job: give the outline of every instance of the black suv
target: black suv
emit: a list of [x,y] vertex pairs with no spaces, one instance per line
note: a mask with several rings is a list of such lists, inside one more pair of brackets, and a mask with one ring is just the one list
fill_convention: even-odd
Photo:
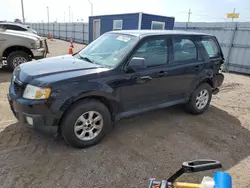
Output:
[[60,56],[22,64],[14,70],[8,96],[11,108],[15,116],[22,124],[26,124],[42,131],[61,134],[65,141],[75,147],[82,148],[97,144],[113,127],[113,122],[123,117],[133,115],[138,113],[179,104],[185,104],[188,111],[194,114],[201,114],[208,108],[213,94],[219,93],[218,87],[222,84],[224,77],[220,72],[221,65],[224,61],[223,54],[216,38],[210,35],[184,32],[135,30],[133,31],[121,31],[109,32],[101,36],[78,53],[71,55]]

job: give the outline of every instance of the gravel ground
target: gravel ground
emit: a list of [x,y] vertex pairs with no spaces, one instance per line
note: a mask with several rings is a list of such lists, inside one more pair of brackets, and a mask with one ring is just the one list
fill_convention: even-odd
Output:
[[[33,187],[100,187],[104,188],[117,187],[147,187],[148,180],[151,176],[160,179],[166,178],[178,169],[183,161],[201,158],[210,158],[220,160],[224,166],[224,170],[229,170],[234,179],[235,187],[250,187],[250,158],[250,120],[250,77],[232,74],[225,74],[226,78],[220,93],[213,97],[212,104],[206,113],[196,116],[185,113],[181,107],[173,107],[154,111],[120,121],[112,133],[105,138],[101,143],[91,148],[80,150],[69,147],[62,139],[49,137],[41,135],[26,127],[22,127],[15,119],[10,110],[6,96],[8,89],[11,73],[1,69],[0,76],[0,111],[1,115],[0,126],[0,185],[4,188],[16,187],[20,188]],[[68,43],[57,40],[48,43],[51,52],[48,56],[67,54],[68,48]],[[185,175],[182,179],[197,182],[201,181],[202,175],[212,175],[212,172]],[[75,45],[74,50],[81,49],[83,45]]]
[[[50,52],[47,56],[47,57],[51,57],[56,56],[68,54],[70,43],[68,42],[63,41],[54,39],[52,41],[48,40],[47,39],[48,43],[49,51]],[[73,53],[75,53],[82,49],[83,47],[84,49],[84,45],[74,43]]]

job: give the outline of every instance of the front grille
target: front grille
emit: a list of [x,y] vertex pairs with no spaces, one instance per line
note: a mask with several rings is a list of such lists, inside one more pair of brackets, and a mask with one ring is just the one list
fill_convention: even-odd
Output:
[[22,94],[24,90],[25,86],[22,82],[15,77],[14,76],[14,80],[12,77],[12,85],[11,83],[13,90],[12,89],[13,93],[14,94],[16,95],[14,96],[20,97]]
[[40,48],[43,48],[43,42],[44,41],[40,40]]
[[19,94],[21,92],[22,88],[22,87],[15,82],[14,82],[13,86],[15,93],[15,94]]

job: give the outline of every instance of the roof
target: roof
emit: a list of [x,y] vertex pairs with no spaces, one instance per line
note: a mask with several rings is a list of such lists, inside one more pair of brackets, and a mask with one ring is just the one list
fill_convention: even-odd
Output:
[[10,25],[16,25],[21,26],[23,25],[18,23],[12,22],[0,22],[0,25],[7,25],[5,24]]
[[153,14],[152,14],[141,12],[135,12],[131,13],[126,13],[112,14],[103,15],[99,15],[89,16],[92,17],[97,17],[112,16],[121,16],[131,14],[141,14],[139,13],[144,14],[145,14],[149,15],[162,17],[171,18],[176,18],[172,16],[159,15]]
[[19,24],[21,23],[9,22],[0,22],[0,25],[13,25],[21,27],[25,29],[29,29],[30,28],[26,26],[28,25]]
[[138,37],[143,36],[141,37],[145,36],[162,35],[204,35],[202,36],[206,35],[211,36],[210,34],[201,33],[191,32],[184,31],[172,30],[123,30],[119,31],[112,31],[108,33],[114,33],[123,34],[132,35]]

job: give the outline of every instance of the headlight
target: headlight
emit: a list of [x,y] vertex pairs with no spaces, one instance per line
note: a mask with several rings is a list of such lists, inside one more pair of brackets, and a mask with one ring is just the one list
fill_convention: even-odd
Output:
[[40,48],[40,41],[38,39],[36,42],[32,44],[33,48],[37,48],[36,49]]
[[28,84],[25,89],[23,94],[23,98],[28,99],[45,99],[49,98],[51,91],[51,89],[49,88],[43,88],[31,85]]

